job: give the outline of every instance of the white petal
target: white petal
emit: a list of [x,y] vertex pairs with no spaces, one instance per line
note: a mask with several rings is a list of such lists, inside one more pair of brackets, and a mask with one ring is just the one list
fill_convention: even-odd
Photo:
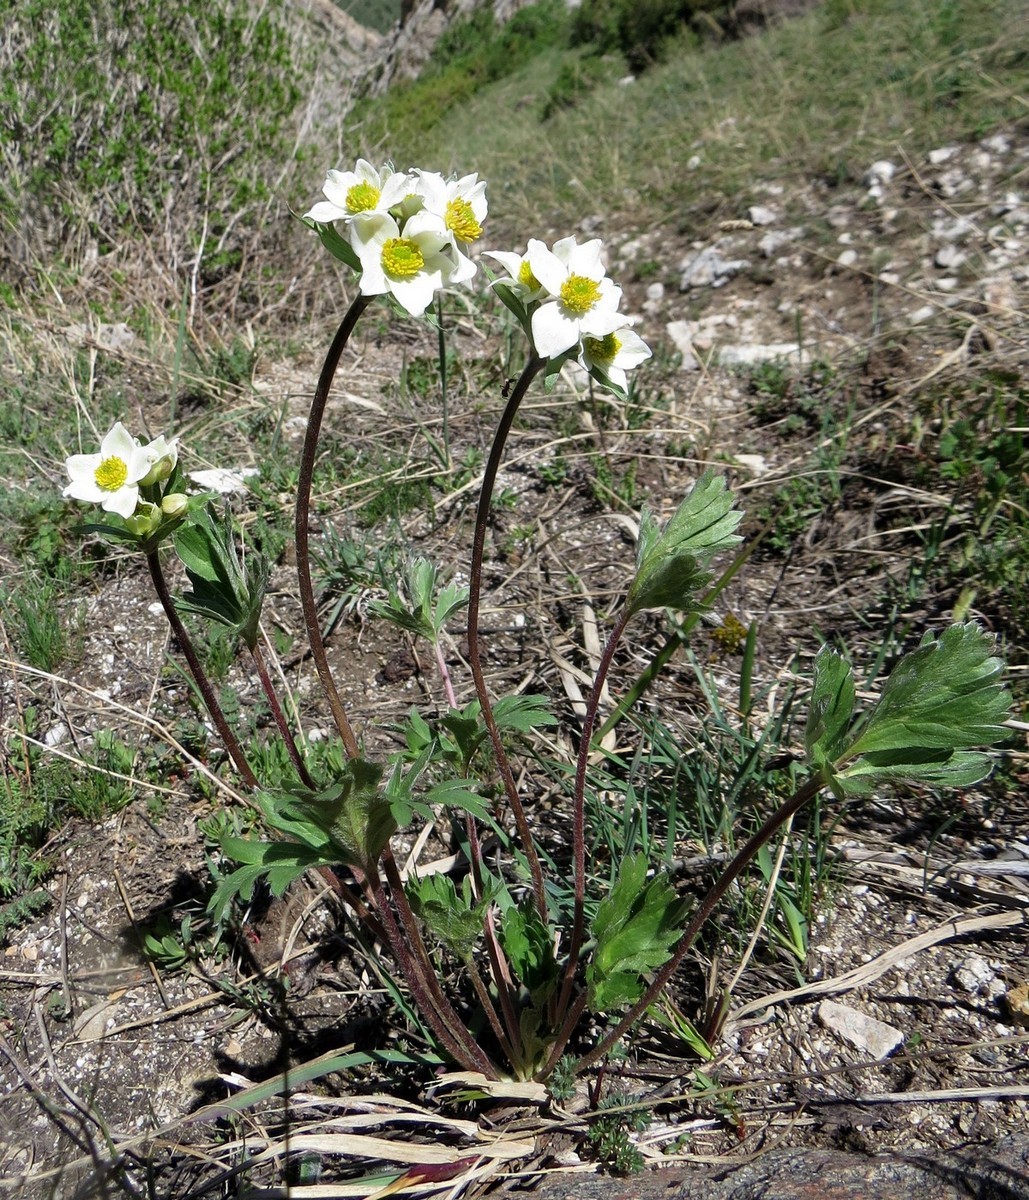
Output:
[[645,342],[631,329],[626,328],[615,331],[620,344],[619,349],[612,362],[619,367],[631,369],[652,356],[652,352]]
[[602,338],[610,333],[614,333],[624,326],[625,317],[616,310],[596,307],[584,315],[579,323],[579,328],[583,336]]
[[421,316],[431,301],[436,290],[442,286],[442,277],[440,272],[423,272],[405,280],[392,280],[390,289],[400,304],[413,316]]
[[354,172],[342,172],[330,169],[322,189],[325,198],[342,210],[346,214],[350,213],[347,207],[347,195],[349,191],[358,181],[357,177]]
[[579,337],[578,323],[565,316],[556,302],[551,302],[544,305],[533,314],[531,324],[533,342],[537,354],[543,358],[555,358],[575,345]]
[[601,258],[602,243],[600,239],[594,239],[580,246],[574,246],[569,255],[568,264],[570,273],[579,274],[595,280],[602,280],[605,274],[605,270]]
[[62,495],[65,497],[88,503],[100,503],[109,493],[98,487],[92,475],[87,479],[74,479],[64,489]]
[[568,275],[566,267],[542,242],[530,240],[527,255],[533,275],[551,295],[559,295],[562,286]]
[[404,172],[394,172],[384,183],[378,209],[384,212],[399,204],[415,190],[415,181],[413,176]]
[[314,204],[311,209],[306,212],[304,216],[322,224],[328,224],[336,220],[347,219],[350,215],[346,210],[329,201],[319,201]]
[[496,251],[483,251],[486,256],[494,259],[501,264],[514,281],[520,281],[520,270],[525,257],[514,252]]
[[138,488],[132,484],[131,486],[124,486],[116,491],[107,493],[102,505],[104,511],[116,513],[126,519],[133,515],[138,501]]
[[101,458],[117,457],[128,463],[134,452],[139,446],[138,440],[133,437],[120,421],[115,423],[102,440],[100,450]]

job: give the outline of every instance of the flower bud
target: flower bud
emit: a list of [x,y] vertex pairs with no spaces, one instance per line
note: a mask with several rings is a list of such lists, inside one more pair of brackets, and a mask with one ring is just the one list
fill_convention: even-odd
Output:
[[145,538],[155,531],[162,521],[162,510],[156,505],[145,501],[139,501],[133,515],[126,519],[126,525],[129,530],[138,537]]
[[182,493],[172,493],[163,497],[161,501],[161,510],[166,517],[174,519],[184,516],[188,510],[189,502],[188,497]]
[[140,482],[145,487],[165,480],[170,476],[177,462],[177,450],[178,438],[168,439],[161,435],[144,447],[144,453],[151,467],[146,475]]

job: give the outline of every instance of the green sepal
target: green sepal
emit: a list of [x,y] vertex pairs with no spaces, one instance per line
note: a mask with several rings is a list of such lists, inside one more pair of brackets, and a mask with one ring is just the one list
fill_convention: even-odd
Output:
[[333,257],[360,273],[362,268],[358,257],[348,240],[339,233],[333,224],[321,224],[308,217],[300,217],[301,222],[317,233],[323,245]]
[[627,597],[627,608],[634,613],[645,609],[666,607],[688,612],[695,603],[694,595],[712,578],[706,567],[715,554],[742,541],[735,532],[743,513],[733,508],[734,498],[726,488],[724,478],[705,471],[662,531],[647,508],[642,511],[637,549],[637,569]]

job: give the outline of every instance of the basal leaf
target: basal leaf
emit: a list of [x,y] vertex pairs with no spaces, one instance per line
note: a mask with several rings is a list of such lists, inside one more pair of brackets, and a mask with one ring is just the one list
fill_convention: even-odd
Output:
[[623,861],[619,875],[608,896],[599,907],[591,929],[596,945],[586,973],[589,1006],[593,1012],[608,1012],[634,1002],[643,992],[647,975],[667,961],[679,937],[684,905],[664,878],[656,876],[647,882],[647,861],[644,855],[633,855]]

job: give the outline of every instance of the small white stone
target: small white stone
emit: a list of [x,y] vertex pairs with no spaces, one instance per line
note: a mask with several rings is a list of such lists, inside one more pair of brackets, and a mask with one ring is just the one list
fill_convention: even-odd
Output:
[[694,341],[691,322],[683,320],[678,320],[666,324],[666,333],[681,356],[681,370],[694,370],[699,369],[699,362],[694,352]]
[[218,468],[189,472],[189,478],[206,490],[216,491],[221,494],[233,494],[247,491],[246,479],[259,475],[258,467],[242,467],[234,469],[226,469]]
[[956,986],[968,994],[977,995],[989,992],[989,986],[993,983],[996,973],[982,957],[975,953],[966,957],[955,969],[953,973],[953,979]]
[[827,1000],[818,1005],[817,1015],[822,1024],[858,1050],[877,1060],[884,1058],[904,1042],[903,1032],[888,1024],[850,1007]]
[[934,257],[934,262],[937,268],[946,269],[954,269],[966,261],[967,254],[952,243],[948,243],[938,249]]
[[847,268],[851,267],[856,263],[858,256],[857,250],[851,249],[846,249],[837,257],[837,265],[843,268]]
[[761,205],[753,205],[748,208],[748,218],[753,225],[758,226],[765,226],[773,224],[778,220],[778,213],[773,209],[767,206]]
[[909,319],[912,324],[921,324],[931,319],[936,313],[936,307],[932,305],[925,305],[913,311],[909,315]]
[[767,233],[762,237],[758,243],[758,247],[763,256],[767,258],[773,257],[783,245],[788,244],[791,240],[786,234],[776,231]]
[[933,165],[939,165],[951,159],[958,151],[957,146],[945,146],[929,151],[928,156],[929,162]]
[[758,344],[754,343],[719,347],[719,362],[724,366],[743,366],[773,361],[779,359],[799,359],[801,351],[798,343],[786,343]]
[[998,133],[982,140],[981,145],[987,150],[994,154],[1001,155],[1005,155],[1009,153],[1011,149],[1011,141],[1006,135]]
[[864,179],[865,185],[870,187],[873,185],[887,183],[891,181],[895,174],[896,168],[894,164],[888,160],[879,160],[872,164],[866,173]]
[[746,469],[753,475],[758,476],[763,474],[768,471],[767,461],[763,455],[757,454],[736,453],[733,457],[735,462]]

